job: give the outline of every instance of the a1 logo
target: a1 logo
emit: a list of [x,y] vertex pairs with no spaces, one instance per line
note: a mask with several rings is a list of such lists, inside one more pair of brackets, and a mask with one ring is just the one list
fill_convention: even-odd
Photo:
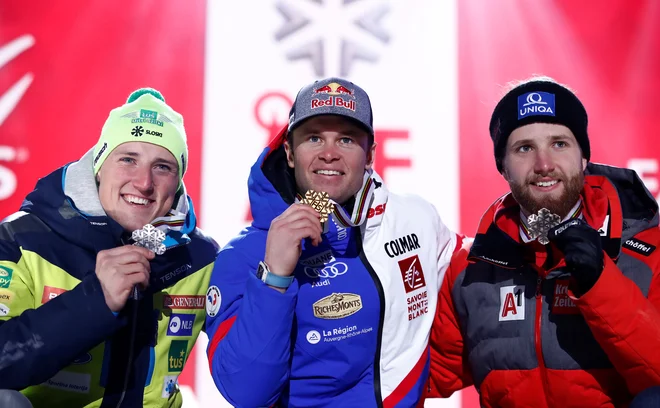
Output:
[[508,286],[500,288],[500,298],[499,321],[525,320],[525,307],[524,286]]

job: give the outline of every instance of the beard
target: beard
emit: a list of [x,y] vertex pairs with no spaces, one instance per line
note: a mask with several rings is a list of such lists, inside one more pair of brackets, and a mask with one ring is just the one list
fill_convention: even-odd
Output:
[[538,180],[540,177],[535,175],[527,179],[524,184],[509,180],[508,182],[513,196],[523,210],[531,214],[536,214],[540,209],[545,208],[554,214],[559,215],[562,219],[566,217],[578,201],[584,184],[584,174],[580,172],[567,178],[556,174],[549,174],[545,176],[559,180],[564,184],[563,190],[559,196],[555,196],[548,194],[539,194],[535,196],[532,192],[531,184]]

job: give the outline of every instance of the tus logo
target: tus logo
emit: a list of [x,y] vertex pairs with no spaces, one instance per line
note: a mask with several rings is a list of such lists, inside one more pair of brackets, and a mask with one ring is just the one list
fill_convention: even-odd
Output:
[[168,354],[168,372],[180,372],[183,370],[184,362],[186,361],[188,341],[186,340],[172,340]]

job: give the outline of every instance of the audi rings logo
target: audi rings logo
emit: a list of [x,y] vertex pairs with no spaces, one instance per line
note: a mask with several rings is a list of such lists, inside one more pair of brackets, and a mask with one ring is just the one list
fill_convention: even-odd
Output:
[[315,268],[307,266],[304,269],[304,273],[309,277],[313,279],[319,278],[323,279],[330,278],[334,278],[338,276],[343,275],[348,271],[347,265],[343,262],[335,262],[335,263],[321,267]]

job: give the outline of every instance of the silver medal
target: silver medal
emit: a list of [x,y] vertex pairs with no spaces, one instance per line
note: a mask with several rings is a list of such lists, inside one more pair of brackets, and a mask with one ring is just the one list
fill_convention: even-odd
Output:
[[146,224],[143,228],[133,231],[132,238],[135,242],[134,245],[143,247],[148,249],[159,255],[165,254],[166,246],[162,243],[166,237],[164,232],[156,228],[150,224]]
[[535,214],[530,215],[527,220],[528,224],[529,232],[531,239],[537,239],[542,245],[546,245],[549,243],[548,234],[549,230],[560,224],[561,220],[560,216],[552,213],[547,208],[542,208]]

